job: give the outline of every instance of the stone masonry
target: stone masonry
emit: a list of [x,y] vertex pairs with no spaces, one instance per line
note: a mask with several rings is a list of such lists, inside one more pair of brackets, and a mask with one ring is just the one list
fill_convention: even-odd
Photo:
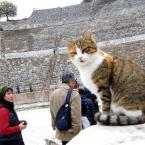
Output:
[[[128,59],[132,59],[141,65],[145,68],[145,0],[107,0],[104,3],[96,0],[90,3],[84,3],[77,5],[67,7],[44,10],[35,10],[29,18],[24,20],[7,22],[1,22],[0,25],[4,31],[0,31],[0,84],[4,85],[5,84],[11,85],[17,93],[17,88],[19,85],[20,92],[29,92],[31,87],[35,91],[41,91],[53,89],[59,85],[61,81],[60,80],[62,73],[68,71],[73,71],[80,82],[79,74],[77,70],[69,60],[66,47],[67,41],[74,40],[80,36],[85,30],[90,30],[94,33],[94,37],[97,42],[98,48],[101,48],[110,54],[114,54]],[[54,49],[56,53],[54,55]]]

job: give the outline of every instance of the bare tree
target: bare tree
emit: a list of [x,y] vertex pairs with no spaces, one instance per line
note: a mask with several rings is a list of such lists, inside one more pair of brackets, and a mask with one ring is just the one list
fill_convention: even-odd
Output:
[[17,6],[12,3],[7,1],[4,1],[0,3],[0,17],[6,17],[8,22],[9,18],[9,17],[13,17],[16,16],[17,12]]

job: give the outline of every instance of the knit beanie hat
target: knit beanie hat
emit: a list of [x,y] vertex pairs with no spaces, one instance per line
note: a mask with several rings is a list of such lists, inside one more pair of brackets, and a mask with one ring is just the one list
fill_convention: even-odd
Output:
[[3,100],[4,96],[5,96],[6,92],[10,90],[13,91],[13,89],[12,88],[8,86],[5,86],[1,88],[0,91],[0,100]]

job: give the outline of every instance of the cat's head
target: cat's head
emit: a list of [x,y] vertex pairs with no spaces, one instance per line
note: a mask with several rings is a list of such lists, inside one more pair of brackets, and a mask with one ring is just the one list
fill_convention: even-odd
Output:
[[90,64],[94,59],[94,57],[97,51],[97,47],[95,41],[93,40],[92,33],[90,32],[86,32],[83,37],[75,41],[71,42],[68,43],[68,52],[70,60],[76,65],[78,66],[82,66]]

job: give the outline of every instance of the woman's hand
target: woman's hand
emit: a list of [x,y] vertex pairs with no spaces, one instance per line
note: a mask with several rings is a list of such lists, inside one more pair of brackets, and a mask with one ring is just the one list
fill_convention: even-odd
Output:
[[25,120],[20,120],[20,123],[24,122],[22,123],[25,125],[27,125],[27,121]]
[[19,124],[20,130],[21,130],[25,129],[27,126],[27,124],[26,126],[24,122],[22,122]]

